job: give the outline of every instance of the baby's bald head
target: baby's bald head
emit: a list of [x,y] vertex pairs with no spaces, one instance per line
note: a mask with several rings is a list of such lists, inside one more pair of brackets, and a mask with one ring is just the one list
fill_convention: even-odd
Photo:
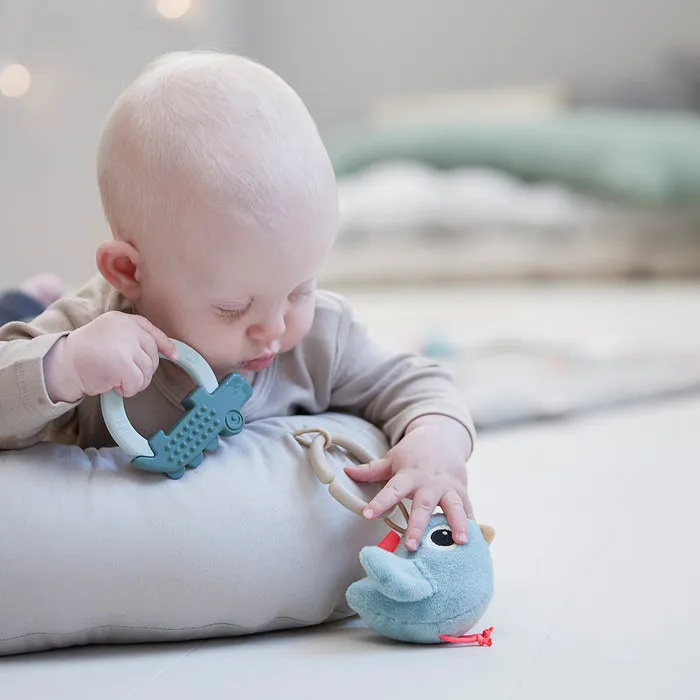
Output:
[[119,97],[107,120],[99,148],[98,171],[101,198],[114,238],[100,245],[96,257],[101,274],[144,316],[166,333],[198,349],[221,376],[249,360],[290,350],[309,332],[315,314],[314,283],[332,244],[338,226],[338,202],[332,166],[313,121],[300,98],[280,77],[254,62],[237,56],[198,52],[167,55],[154,63]]
[[[235,233],[234,229],[274,234],[280,232],[293,241],[295,235],[319,226],[334,233],[337,223],[337,199],[332,166],[314,123],[301,99],[284,81],[267,68],[239,56],[202,52],[168,54],[152,64],[118,99],[108,117],[101,140],[98,157],[98,179],[104,210],[114,236],[146,250],[164,236],[172,246],[176,235],[200,237],[209,232],[217,238]],[[230,243],[230,239],[211,241],[218,246]]]

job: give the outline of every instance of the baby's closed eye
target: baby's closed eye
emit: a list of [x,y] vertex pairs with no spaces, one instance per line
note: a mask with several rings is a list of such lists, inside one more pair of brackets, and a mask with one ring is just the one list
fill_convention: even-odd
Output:
[[250,308],[250,304],[245,307],[240,308],[236,308],[216,307],[216,313],[221,317],[230,320],[237,320],[242,318],[246,315]]
[[316,290],[316,280],[306,282],[298,287],[289,294],[288,299],[292,302],[307,298],[312,296]]
[[309,297],[313,294],[314,290],[312,289],[308,289],[304,290],[297,290],[291,293],[288,298],[290,302],[295,302]]

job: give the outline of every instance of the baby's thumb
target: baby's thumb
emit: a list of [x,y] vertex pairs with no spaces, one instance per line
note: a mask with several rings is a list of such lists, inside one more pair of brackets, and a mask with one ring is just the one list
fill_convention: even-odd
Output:
[[368,482],[387,481],[392,476],[391,471],[391,462],[387,457],[382,459],[374,460],[367,464],[355,465],[349,466],[345,468],[346,473],[354,480],[360,482]]

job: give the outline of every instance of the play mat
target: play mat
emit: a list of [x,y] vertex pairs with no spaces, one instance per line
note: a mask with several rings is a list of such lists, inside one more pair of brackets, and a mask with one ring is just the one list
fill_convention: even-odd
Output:
[[676,352],[626,347],[584,347],[573,344],[540,342],[513,339],[472,346],[463,346],[450,342],[436,334],[425,341],[422,352],[449,367],[464,390],[477,426],[482,429],[494,429],[520,423],[559,418],[634,402],[657,399],[678,394],[700,391],[700,351]]

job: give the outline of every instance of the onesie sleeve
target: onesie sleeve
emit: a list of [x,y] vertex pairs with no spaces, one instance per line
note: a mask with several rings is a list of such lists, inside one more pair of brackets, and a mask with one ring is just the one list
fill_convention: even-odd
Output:
[[71,422],[77,420],[75,416],[77,404],[53,403],[46,390],[43,369],[43,359],[57,341],[75,329],[88,323],[102,312],[92,294],[84,293],[73,297],[66,297],[59,300],[31,322],[12,322],[0,328],[0,449],[20,449],[43,440],[51,429],[72,431]]
[[396,351],[384,346],[372,337],[365,325],[358,320],[349,303],[339,295],[334,295],[341,307],[332,382],[331,407],[348,410],[364,417],[384,431],[393,446],[402,438],[408,425],[417,418],[427,415],[442,415],[460,422],[470,435],[473,445],[475,436],[474,426],[463,395],[446,369],[438,364],[418,355]]

